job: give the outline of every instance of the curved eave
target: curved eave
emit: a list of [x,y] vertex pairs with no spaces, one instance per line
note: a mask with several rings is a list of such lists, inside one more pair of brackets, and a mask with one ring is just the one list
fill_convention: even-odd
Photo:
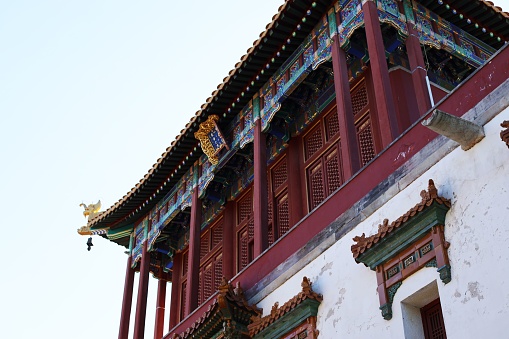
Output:
[[[418,0],[421,4],[441,17],[455,25],[489,45],[497,49],[501,48],[504,44],[504,42],[509,40],[509,13],[505,12],[499,7],[495,6],[492,2],[483,0],[472,1],[456,0],[442,0],[442,5],[436,0]],[[470,25],[467,21],[468,18],[472,18]],[[497,41],[497,36],[501,37],[502,41]],[[486,32],[481,31],[483,27],[487,28]],[[446,5],[450,5],[450,9],[446,9]],[[456,14],[452,13],[454,8],[457,12]],[[490,36],[490,32],[494,33],[493,37]],[[476,22],[479,26],[477,29],[475,26]],[[461,20],[460,14],[464,16]]]
[[[209,115],[215,114],[221,117],[219,124],[223,129],[230,122],[259,90],[290,55],[294,52],[323,16],[332,2],[325,0],[310,1],[292,0],[286,0],[272,20],[247,52],[217,87],[181,132],[144,177],[125,195],[111,207],[89,222],[90,227],[96,229],[107,227],[114,228],[122,227],[133,223],[148,213],[171,189],[203,153],[193,133],[198,130],[199,124],[207,119]],[[306,17],[306,22],[301,22],[314,1],[316,5]],[[235,108],[227,112],[228,107],[238,98]],[[244,97],[240,95],[249,85],[250,89]],[[252,87],[250,84],[258,74],[260,77]],[[280,50],[283,44],[287,45],[285,50]],[[258,73],[263,69],[265,70],[263,75]],[[301,30],[295,29],[300,24]],[[290,36],[295,31],[296,37]],[[273,57],[276,57],[274,62],[270,62]],[[266,68],[266,64],[270,64],[270,68]],[[291,37],[291,43],[286,41]],[[280,56],[275,56],[279,50]]]

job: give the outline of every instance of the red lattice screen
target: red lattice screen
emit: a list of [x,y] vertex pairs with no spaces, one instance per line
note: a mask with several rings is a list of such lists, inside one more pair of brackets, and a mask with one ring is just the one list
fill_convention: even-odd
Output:
[[339,133],[339,124],[337,110],[335,109],[325,117],[325,124],[327,141],[329,141],[335,136]]
[[217,223],[217,224],[213,226],[211,231],[212,233],[211,240],[212,238],[212,244],[211,248],[213,249],[217,245],[222,243],[223,233],[223,219],[221,218]]
[[[315,152],[308,155],[305,162],[308,197],[309,210],[314,209],[343,184],[343,178],[340,151],[340,144],[339,127],[337,111],[334,106],[322,117],[317,125],[304,138],[304,143],[305,149],[311,149]],[[315,142],[323,140],[322,135],[325,135],[326,139],[325,143]],[[317,134],[320,138],[316,137]]]
[[188,267],[188,251],[187,251],[183,253],[182,260],[183,264],[182,265],[182,276],[186,276],[187,275]]
[[307,160],[310,158],[323,147],[324,144],[322,132],[322,128],[321,124],[318,124],[304,139],[304,144],[306,159]]
[[353,112],[354,116],[360,113],[368,106],[369,102],[367,92],[366,85],[363,81],[355,90],[352,94],[351,97]]
[[289,206],[288,193],[284,192],[277,200],[277,220],[278,232],[279,238],[285,234],[289,231],[290,227],[289,216]]
[[324,174],[322,161],[319,158],[312,166],[308,168],[307,172],[308,182],[309,198],[310,210],[311,210],[318,206],[325,198],[325,189],[323,179]]
[[254,219],[252,201],[252,191],[250,188],[239,200],[236,205],[237,211],[237,272],[238,272],[247,266],[252,259],[252,245],[254,234]]
[[180,316],[180,320],[184,319],[186,315],[187,315],[185,311],[186,307],[187,286],[187,281],[184,281],[181,286],[181,301]]
[[207,232],[202,235],[200,245],[200,259],[201,259],[206,255],[208,254],[210,250],[209,245],[209,232]]
[[361,161],[362,166],[366,165],[376,154],[374,143],[374,139],[371,121],[371,115],[369,109],[369,98],[366,84],[363,80],[352,92],[352,101],[353,111],[355,118],[355,124],[357,132],[357,137]]
[[373,140],[373,136],[369,116],[367,116],[364,122],[358,126],[357,132],[362,166],[366,165],[370,160],[374,158],[375,152]]
[[276,192],[282,185],[286,183],[288,175],[287,166],[287,161],[286,157],[283,157],[283,159],[277,163],[277,164],[272,170],[272,187],[274,192]]
[[421,309],[421,313],[425,337],[425,339],[447,339],[446,333],[440,301],[441,300],[437,299],[436,300],[425,306]]

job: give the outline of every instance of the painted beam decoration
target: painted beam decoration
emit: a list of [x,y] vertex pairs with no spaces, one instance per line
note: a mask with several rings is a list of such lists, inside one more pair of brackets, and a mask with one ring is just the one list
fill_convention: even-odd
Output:
[[380,226],[377,233],[368,237],[363,234],[354,238],[355,244],[350,246],[356,263],[362,263],[376,272],[378,291],[383,319],[390,320],[392,317],[392,304],[395,293],[402,284],[405,278],[425,267],[436,267],[441,279],[445,285],[451,281],[451,270],[447,250],[449,244],[444,237],[445,216],[451,205],[448,199],[438,196],[433,180],[429,180],[428,190],[421,191],[422,200],[405,214],[390,224],[386,218]]
[[194,134],[196,139],[200,141],[202,150],[208,157],[211,163],[215,165],[217,164],[219,160],[217,154],[224,148],[230,149],[229,148],[217,124],[219,117],[216,115],[210,115],[206,121],[200,124],[199,130]]
[[145,218],[137,224],[134,228],[134,242],[132,252],[132,268],[136,267],[138,261],[141,259],[142,255],[143,244],[147,238],[148,226],[148,217]]
[[311,71],[316,69],[319,65],[330,59],[332,54],[329,28],[327,15],[325,15],[314,29],[308,36],[301,45],[266,84],[262,88],[260,92],[260,96],[263,100],[263,104],[260,112],[260,116],[262,120],[262,130],[265,131],[269,128],[270,123],[281,107],[281,103],[290,95],[307,76]]

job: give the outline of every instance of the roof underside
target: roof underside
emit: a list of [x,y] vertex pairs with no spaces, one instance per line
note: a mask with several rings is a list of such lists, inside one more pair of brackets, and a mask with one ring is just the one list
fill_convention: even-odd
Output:
[[[203,153],[194,136],[200,124],[213,114],[220,116],[219,126],[224,129],[231,120],[251,99],[252,95],[240,96],[249,86],[249,93],[257,93],[283,63],[299,46],[334,2],[327,0],[315,0],[316,6],[312,7],[312,1],[286,0],[259,38],[229,73],[204,104],[153,166],[134,188],[107,210],[89,222],[89,226],[96,228],[117,228],[132,224],[151,210],[175,185]],[[444,0],[442,6],[435,0],[420,0],[423,5],[464,30],[496,48],[500,47],[504,44],[493,37],[463,20],[449,10],[445,10],[445,4],[449,4],[466,17],[474,17],[481,27],[487,27],[509,40],[509,14],[503,12],[490,2],[480,0],[476,1]],[[226,112],[234,100],[238,100],[233,110]],[[260,74],[260,69],[265,69],[264,74]],[[310,16],[305,12],[311,9]],[[296,36],[292,37],[292,32],[296,32]],[[306,22],[301,21],[306,16]],[[300,30],[295,29],[300,24]],[[280,49],[285,44],[285,50]],[[270,69],[265,67],[270,63]],[[260,78],[255,81],[257,74]]]

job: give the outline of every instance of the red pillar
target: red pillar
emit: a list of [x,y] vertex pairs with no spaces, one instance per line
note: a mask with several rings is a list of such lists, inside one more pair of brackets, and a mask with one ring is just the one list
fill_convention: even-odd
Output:
[[369,0],[363,4],[362,8],[364,15],[365,29],[373,83],[376,100],[377,112],[381,138],[382,148],[386,148],[395,138],[398,134],[398,128],[390,82],[384,46],[376,4],[373,1]]
[[120,321],[120,325],[118,339],[127,339],[129,330],[130,318],[132,302],[133,291],[134,275],[135,271],[131,268],[132,262],[132,256],[128,256],[127,265],[125,278],[123,299],[122,304],[122,308]]
[[191,214],[190,225],[189,250],[187,285],[186,302],[186,307],[185,314],[190,314],[198,305],[199,281],[200,250],[201,220],[201,202],[199,198],[198,185],[193,189],[192,198]]
[[255,120],[254,135],[254,190],[253,194],[254,214],[254,258],[258,257],[268,246],[268,229],[267,180],[266,134],[262,133],[261,119]]
[[180,290],[180,278],[182,270],[182,253],[175,253],[173,259],[172,277],[171,290],[171,299],[169,319],[169,331],[178,324],[180,311],[179,308],[179,303],[181,291]]
[[345,51],[340,47],[338,34],[333,36],[332,53],[332,59],[336,97],[337,110],[341,140],[341,153],[343,168],[343,175],[345,181],[352,177],[360,168],[360,156],[357,138],[353,112]]
[[136,308],[135,322],[134,335],[133,339],[143,339],[144,335],[146,315],[146,311],[148,291],[149,279],[150,259],[150,255],[147,250],[148,245],[146,239],[143,244],[140,273],[138,289],[137,303]]
[[227,280],[231,279],[234,275],[234,256],[235,258],[234,239],[235,213],[234,202],[228,202],[226,205],[223,216],[223,270],[222,274]]
[[409,60],[417,105],[418,109],[418,112],[409,112],[410,114],[411,122],[416,121],[419,117],[424,115],[431,107],[426,81],[426,72],[424,59],[421,48],[418,36],[413,24],[407,21],[407,25],[409,34],[405,42]]
[[163,337],[164,323],[165,304],[166,294],[166,290],[167,282],[164,277],[161,277],[158,282],[157,298],[156,305],[155,327],[154,328],[154,339],[160,339]]

